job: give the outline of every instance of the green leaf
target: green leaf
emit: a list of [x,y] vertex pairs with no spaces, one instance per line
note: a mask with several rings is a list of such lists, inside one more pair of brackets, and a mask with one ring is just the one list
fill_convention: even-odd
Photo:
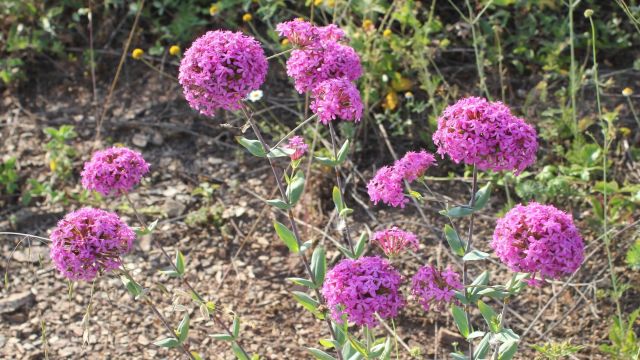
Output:
[[314,282],[317,286],[321,286],[324,281],[327,269],[326,256],[324,248],[321,246],[317,246],[312,255],[311,264],[311,268],[314,278]]
[[476,359],[480,360],[481,359],[485,359],[488,351],[490,347],[490,343],[491,333],[487,333],[480,342],[476,348],[473,355],[473,358]]
[[203,360],[202,356],[198,353],[194,351],[191,351],[191,355],[193,356],[194,360]]
[[293,291],[292,293],[295,300],[300,303],[303,307],[310,311],[315,313],[319,305],[318,301],[312,298],[307,294],[302,292],[297,291]]
[[315,359],[320,360],[335,360],[335,358],[334,357],[319,349],[313,348],[307,348],[307,351],[314,356]]
[[463,241],[459,237],[457,233],[453,227],[447,224],[444,229],[445,236],[449,245],[455,254],[459,256],[464,256],[465,250]]
[[342,198],[340,190],[337,186],[334,186],[333,189],[332,194],[332,198],[335,206],[339,214],[345,207],[345,206],[342,200]]
[[180,344],[177,339],[173,338],[165,338],[152,343],[155,345],[160,347],[169,348],[174,348],[178,346]]
[[455,207],[445,210],[441,210],[439,213],[446,216],[454,218],[464,217],[469,215],[473,213],[473,209],[469,207],[465,206],[461,206],[459,207]]
[[366,358],[369,358],[369,354],[367,350],[365,345],[352,336],[348,334],[348,340],[352,347]]
[[487,203],[489,198],[490,198],[491,188],[491,183],[488,183],[476,192],[475,197],[475,204],[473,208],[473,211],[478,211],[482,209]]
[[215,334],[209,335],[216,340],[225,341],[232,341],[235,339],[231,335],[223,333],[218,333],[220,334]]
[[291,155],[296,151],[293,149],[279,147],[277,148],[272,148],[268,154],[267,153],[267,157],[271,158],[286,157]]
[[332,157],[316,156],[314,156],[315,160],[316,160],[322,164],[328,166],[336,166],[337,164],[336,160]]
[[299,251],[298,243],[294,235],[286,226],[279,222],[275,221],[274,226],[276,232],[279,237],[285,244],[291,252],[296,253]]
[[176,252],[175,266],[179,275],[184,275],[185,269],[185,259],[183,254],[178,250]]
[[482,315],[492,332],[497,333],[500,329],[500,325],[497,313],[488,305],[481,300],[478,300],[478,307]]
[[498,359],[501,360],[511,360],[516,353],[518,348],[518,342],[513,340],[504,343],[501,345],[498,351],[499,356]]
[[469,340],[484,336],[485,334],[485,332],[483,331],[475,331],[473,332],[467,336],[467,340]]
[[270,200],[266,200],[266,203],[282,210],[287,210],[291,209],[291,206],[282,200],[280,199],[272,199]]
[[302,171],[298,171],[295,175],[292,182],[288,185],[286,193],[289,200],[289,204],[292,206],[296,204],[299,200],[302,194],[304,189],[305,183],[304,173]]
[[460,307],[456,305],[452,305],[451,310],[454,320],[461,334],[465,338],[469,337],[470,330],[465,311]]
[[308,287],[308,288],[313,289],[317,288],[317,286],[310,280],[302,278],[298,278],[294,277],[292,278],[287,278],[287,280],[292,282],[297,285]]
[[135,298],[136,298],[142,294],[144,290],[142,286],[140,285],[134,280],[128,276],[123,275],[120,278],[122,282],[130,294]]
[[188,336],[190,319],[188,314],[185,314],[182,320],[179,324],[177,329],[178,335],[178,339],[180,343],[184,342]]
[[236,342],[234,341],[231,345],[231,347],[235,355],[238,360],[250,360],[248,357]]
[[457,353],[450,353],[451,358],[455,360],[468,360],[468,359],[466,355],[462,355]]
[[234,338],[237,338],[239,334],[240,328],[240,319],[238,316],[234,316],[234,318],[232,326],[232,333]]
[[489,257],[491,255],[490,254],[477,250],[473,250],[463,256],[463,261],[472,261],[483,260]]
[[146,227],[138,228],[134,228],[134,230],[137,236],[142,236],[150,234],[154,231],[158,224],[158,219],[157,219],[151,223]]
[[336,340],[330,339],[321,339],[320,338],[319,343],[326,348],[337,348],[337,345],[339,345]]
[[343,218],[347,218],[346,217],[354,212],[354,210],[350,208],[343,208],[339,213],[339,217]]
[[238,143],[248,150],[251,154],[257,157],[266,157],[266,152],[259,140],[252,140],[245,138],[239,135],[236,139]]
[[348,140],[347,139],[341,148],[338,152],[336,161],[336,165],[339,165],[345,162],[347,158],[348,154],[350,141]]
[[357,259],[361,257],[364,252],[367,240],[367,233],[363,232],[360,237],[354,249],[355,254],[353,254],[355,259]]

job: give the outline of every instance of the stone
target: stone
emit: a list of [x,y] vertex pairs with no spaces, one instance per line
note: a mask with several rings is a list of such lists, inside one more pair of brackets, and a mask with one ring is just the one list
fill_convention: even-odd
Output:
[[15,293],[11,294],[7,297],[0,299],[0,313],[10,313],[15,311],[23,307],[34,303],[36,297],[29,291],[23,291],[25,292]]

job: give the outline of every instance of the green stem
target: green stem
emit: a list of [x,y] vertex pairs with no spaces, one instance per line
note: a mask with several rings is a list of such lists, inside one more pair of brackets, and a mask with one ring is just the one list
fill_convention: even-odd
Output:
[[268,60],[279,57],[280,56],[288,53],[294,50],[294,48],[290,48],[290,49],[285,50],[270,56],[266,58]]
[[575,47],[574,20],[574,8],[576,4],[576,0],[569,0],[569,20],[570,42],[570,87],[571,104],[572,114],[572,123],[574,128],[574,132],[577,131],[577,118],[576,95],[576,70],[575,51]]
[[[470,207],[474,209],[477,189],[477,174],[478,176],[477,168],[474,163],[473,169],[472,190],[471,194]],[[468,238],[467,243],[465,249],[465,256],[471,248],[473,237],[474,220],[475,216],[475,211],[470,216],[470,221],[468,233]],[[468,262],[463,260],[463,286],[465,286],[464,293],[465,298],[467,297],[468,293],[466,285],[469,280],[468,275]],[[469,342],[469,359],[473,359],[473,342],[471,339]],[[471,324],[470,310],[466,309],[465,313],[467,318],[467,323]]]
[[[343,238],[349,246],[352,253],[355,254],[353,243],[351,237],[349,225],[346,217],[345,216],[344,221],[345,226],[343,228]],[[341,178],[339,173],[339,169],[338,165],[335,165],[334,168],[337,186],[339,191],[340,197],[342,204],[345,204],[344,191],[342,184]],[[333,126],[333,122],[330,121],[329,124],[330,134],[334,157],[336,160],[338,157],[337,141],[336,139],[337,137]],[[340,222],[340,216],[336,216],[336,221]]]
[[[152,301],[145,291],[143,290],[141,294],[142,298],[147,305],[152,309],[152,311],[165,327],[176,341],[178,341],[180,348],[190,359],[195,360],[195,357],[188,351],[184,345],[179,339],[173,328],[169,324],[165,317],[161,314],[157,307]],[[123,264],[121,271],[128,278],[133,282],[137,283],[133,278],[130,273]]]
[[608,235],[608,204],[607,181],[607,158],[609,147],[609,126],[607,122],[603,117],[600,95],[597,58],[596,31],[592,16],[588,16],[591,26],[593,61],[593,75],[596,92],[596,98],[599,118],[603,131],[603,163],[602,161],[604,186],[603,189],[603,230],[604,240],[607,256],[609,270],[612,282],[613,290],[615,294],[614,300],[616,304],[616,311],[619,319],[623,322],[621,307],[619,299],[618,286],[617,279],[613,263],[613,258],[610,246],[610,238]]

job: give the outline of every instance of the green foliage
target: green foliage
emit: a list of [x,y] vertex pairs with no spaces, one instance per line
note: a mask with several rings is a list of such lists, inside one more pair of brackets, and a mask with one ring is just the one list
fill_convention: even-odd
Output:
[[636,241],[627,252],[626,257],[626,262],[629,267],[636,270],[640,269],[640,240],[636,240]]
[[75,149],[66,143],[77,137],[77,133],[74,131],[74,127],[70,125],[63,125],[57,129],[48,127],[43,130],[49,137],[49,141],[45,145],[47,152],[46,158],[47,157],[49,165],[51,171],[63,180],[67,179],[71,174],[73,167],[73,160],[77,155]]
[[541,345],[532,345],[532,348],[541,354],[535,358],[541,360],[543,359],[550,360],[555,360],[564,359],[574,354],[577,354],[585,346],[578,345],[574,345],[569,341],[559,343],[557,342],[550,341]]
[[621,360],[628,360],[637,359],[638,355],[640,352],[640,342],[635,332],[635,323],[640,315],[640,307],[634,311],[625,319],[618,318],[617,316],[613,318],[613,321],[609,328],[609,338],[610,344],[601,345],[600,350],[605,353],[610,355],[612,359]]
[[16,170],[17,165],[15,157],[11,157],[6,160],[0,164],[0,188],[1,192],[9,194],[13,194],[18,188],[18,174]]

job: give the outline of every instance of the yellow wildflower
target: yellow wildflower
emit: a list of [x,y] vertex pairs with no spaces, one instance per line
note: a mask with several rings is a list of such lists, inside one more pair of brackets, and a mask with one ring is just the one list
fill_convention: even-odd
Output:
[[217,14],[219,10],[219,7],[217,3],[215,3],[210,6],[209,11],[210,15],[213,16]]
[[173,56],[177,56],[179,55],[181,50],[179,46],[177,45],[172,45],[169,50],[169,54]]
[[282,46],[286,46],[289,45],[289,40],[286,38],[282,40],[281,43]]
[[383,32],[383,37],[387,38],[391,37],[392,33],[393,32],[389,29],[385,29]]
[[253,17],[252,16],[250,13],[246,13],[242,16],[242,20],[245,22],[248,22],[252,21]]
[[320,6],[323,2],[323,0],[314,0],[314,5],[316,6]]
[[374,25],[372,21],[369,19],[365,19],[362,24],[362,28],[366,31],[369,31],[374,29]]
[[141,59],[144,53],[143,49],[137,48],[132,51],[132,55],[131,55],[133,59],[137,60]]
[[382,107],[391,111],[397,108],[399,100],[398,97],[397,93],[394,91],[390,91],[385,97]]
[[55,160],[50,160],[49,164],[51,172],[55,172],[57,168],[57,164]]
[[402,76],[399,72],[395,72],[392,79],[391,84],[393,90],[398,91],[407,91],[411,89],[413,85],[413,82],[409,79],[405,77]]
[[633,90],[629,87],[627,87],[622,90],[622,95],[626,97],[628,97],[632,95],[633,94]]

